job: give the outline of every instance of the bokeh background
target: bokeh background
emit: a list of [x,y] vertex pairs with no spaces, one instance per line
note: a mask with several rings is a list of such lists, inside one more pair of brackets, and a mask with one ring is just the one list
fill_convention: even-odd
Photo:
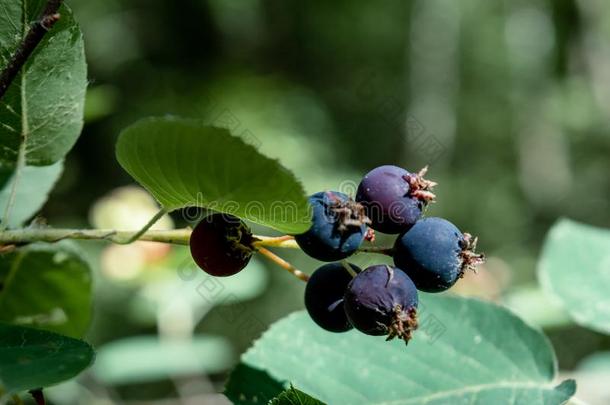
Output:
[[[114,159],[114,144],[121,128],[144,116],[170,114],[203,119],[214,125],[227,127],[294,171],[310,194],[328,188],[351,192],[363,174],[379,164],[396,164],[413,171],[430,164],[429,177],[439,182],[436,202],[427,214],[446,217],[463,229],[480,237],[479,247],[490,259],[477,275],[469,275],[456,287],[456,293],[480,296],[507,304],[534,324],[544,328],[558,354],[560,370],[579,379],[579,396],[593,403],[610,403],[610,394],[597,373],[583,371],[596,362],[598,352],[610,349],[610,338],[576,326],[539,291],[534,273],[546,230],[561,216],[602,227],[610,227],[610,3],[603,0],[463,0],[432,0],[372,2],[251,0],[247,1],[69,0],[84,31],[90,78],[84,133],[65,162],[65,172],[43,213],[54,225],[136,227],[155,213],[154,203],[132,181]],[[303,285],[273,265],[256,260],[237,278],[213,280],[194,268],[184,249],[142,244],[120,247],[83,243],[95,270],[95,310],[88,338],[99,350],[97,365],[78,380],[48,391],[54,404],[227,403],[218,393],[241,352],[272,322],[302,306]],[[176,212],[160,226],[187,226],[197,219],[200,212]],[[312,271],[319,264],[295,251],[284,255],[304,271]],[[384,261],[379,257],[354,259],[359,264]]]

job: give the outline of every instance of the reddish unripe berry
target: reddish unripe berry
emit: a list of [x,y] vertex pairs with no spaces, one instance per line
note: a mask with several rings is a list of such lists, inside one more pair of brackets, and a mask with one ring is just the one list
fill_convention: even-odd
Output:
[[237,217],[227,214],[217,213],[204,218],[193,230],[189,241],[191,254],[197,265],[207,273],[214,276],[231,276],[244,269],[250,260],[253,253],[252,243],[254,239],[249,228]]

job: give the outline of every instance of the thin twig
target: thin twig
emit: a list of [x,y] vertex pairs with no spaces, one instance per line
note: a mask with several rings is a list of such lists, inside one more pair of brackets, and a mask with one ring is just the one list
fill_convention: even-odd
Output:
[[39,43],[40,43],[45,35],[60,18],[58,11],[63,0],[49,0],[44,10],[37,21],[35,22],[24,37],[20,45],[5,68],[0,74],[0,100],[4,95],[9,87]]
[[307,282],[309,279],[309,275],[306,274],[299,270],[291,264],[282,258],[265,248],[260,247],[257,251],[268,259],[272,261],[298,278],[303,281]]
[[144,225],[141,229],[129,237],[124,240],[120,241],[115,241],[115,243],[122,244],[129,244],[137,240],[149,230],[156,223],[164,216],[167,214],[167,209],[162,208],[150,219],[148,223]]

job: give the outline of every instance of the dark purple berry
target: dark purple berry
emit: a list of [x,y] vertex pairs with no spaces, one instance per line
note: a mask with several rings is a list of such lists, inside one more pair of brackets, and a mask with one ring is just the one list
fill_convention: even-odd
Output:
[[335,261],[343,259],[354,253],[360,246],[367,234],[367,225],[369,221],[365,214],[362,206],[351,199],[345,194],[333,191],[315,193],[308,199],[312,209],[312,225],[308,231],[295,237],[296,242],[305,253],[314,258],[323,261]]
[[251,245],[254,239],[249,228],[238,218],[228,214],[217,213],[206,217],[194,228],[190,238],[190,249],[192,257],[198,266],[209,274],[215,276],[231,276],[242,270],[249,262],[253,252]]
[[419,219],[426,204],[436,197],[430,191],[436,183],[423,179],[428,167],[423,169],[418,173],[411,173],[399,167],[390,165],[383,165],[372,170],[364,176],[357,190],[356,201],[364,205],[367,215],[371,221],[371,228],[384,233],[392,234],[401,233],[408,229]]
[[420,290],[428,292],[438,292],[446,290],[455,284],[467,268],[472,268],[483,261],[483,255],[475,253],[477,239],[466,233],[462,233],[457,227],[450,222],[442,218],[430,217],[418,221],[412,228],[397,239],[394,248],[394,263],[406,272]]
[[416,287],[406,273],[397,268],[386,265],[376,265],[367,268],[356,276],[349,284],[344,297],[344,308],[350,323],[357,329],[366,334],[373,335],[387,335],[387,340],[398,337],[408,342],[413,332],[417,327],[417,321],[416,312],[418,304],[418,296]]
[[[343,332],[352,329],[344,310],[343,303],[344,295],[352,276],[342,263],[329,263],[318,268],[311,276],[305,288],[305,306],[310,316],[314,322],[324,329],[333,332]],[[351,269],[357,273],[362,269],[350,264]]]

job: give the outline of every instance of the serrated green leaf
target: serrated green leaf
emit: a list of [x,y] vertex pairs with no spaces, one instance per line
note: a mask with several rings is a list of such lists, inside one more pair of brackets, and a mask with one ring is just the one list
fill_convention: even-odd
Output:
[[[0,163],[8,167],[16,165],[19,153],[23,154],[25,164],[35,166],[52,164],[63,158],[74,144],[82,129],[85,92],[87,83],[87,76],[82,35],[69,8],[64,5],[59,9],[61,18],[45,36],[26,63],[21,73],[17,76],[0,102]],[[0,69],[4,69],[17,48],[31,23],[38,18],[46,3],[44,0],[0,0]]]
[[[34,166],[26,166],[21,170],[18,186],[16,190],[12,209],[6,226],[11,227],[18,227],[33,216],[43,205],[46,201],[49,193],[61,175],[63,168],[63,160],[52,165],[40,167]],[[4,213],[9,200],[14,180],[13,170],[4,171],[0,169],[0,183],[5,184],[0,191],[0,213]]]
[[[570,379],[555,388],[556,362],[551,346],[544,336],[510,312],[497,305],[476,300],[446,296],[422,294],[419,314],[420,328],[408,346],[399,341],[386,342],[383,338],[367,336],[356,331],[339,334],[328,333],[315,325],[305,312],[296,313],[277,322],[242,357],[243,366],[259,370],[277,383],[292,383],[297,388],[321,401],[331,404],[384,404],[401,405],[425,403],[430,404],[512,404],[516,403],[539,404],[562,404],[574,393],[575,385]],[[226,392],[230,399],[238,401],[234,394],[247,389],[248,380],[238,381],[232,378],[232,390]],[[241,399],[240,404],[255,404],[251,391],[249,396]]]
[[578,324],[606,334],[610,334],[610,271],[610,230],[597,228],[566,219],[556,223],[548,233],[538,266],[538,277],[544,290],[561,305],[570,317]]
[[291,387],[284,391],[279,395],[271,401],[269,405],[324,405],[323,403],[302,392],[298,390],[293,387]]
[[106,384],[123,384],[149,382],[168,378],[225,372],[234,361],[234,354],[229,342],[220,337],[199,335],[191,339],[181,340],[177,339],[161,340],[156,336],[139,336],[127,338],[111,342],[99,348],[96,363],[91,370],[98,379]]
[[74,377],[91,364],[94,357],[93,349],[86,342],[46,331],[14,325],[0,323],[0,388],[11,393],[53,385]]
[[74,337],[82,337],[89,325],[91,314],[91,278],[88,263],[66,244],[49,245],[35,244],[20,249],[14,252],[0,256],[0,320],[12,323],[38,327]]
[[124,169],[152,194],[168,210],[191,206],[205,207],[230,214],[288,233],[302,233],[310,227],[310,212],[302,186],[292,173],[275,161],[259,153],[256,149],[239,138],[231,135],[228,130],[203,125],[197,121],[169,117],[140,120],[123,131],[117,143],[117,158]]

